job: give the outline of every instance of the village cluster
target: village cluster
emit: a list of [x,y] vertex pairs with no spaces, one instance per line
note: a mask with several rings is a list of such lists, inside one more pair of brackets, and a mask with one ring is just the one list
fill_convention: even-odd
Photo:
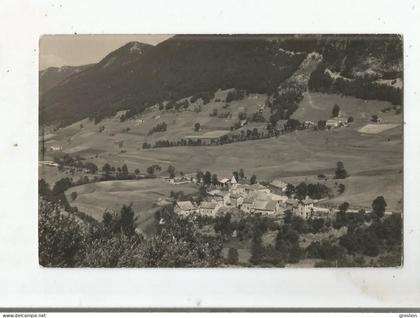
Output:
[[287,184],[283,182],[280,188],[282,194],[273,193],[270,188],[258,183],[252,184],[239,184],[233,175],[232,178],[223,178],[220,182],[221,186],[216,189],[209,190],[205,199],[198,206],[190,201],[176,201],[174,210],[179,216],[184,217],[197,215],[211,217],[215,217],[226,214],[227,212],[240,211],[245,215],[258,215],[275,218],[280,221],[284,218],[286,211],[290,211],[294,214],[306,219],[313,218],[323,218],[327,219],[333,216],[335,210],[322,207],[316,205],[317,200],[313,200],[308,197],[302,200],[294,198],[290,198],[284,194]]

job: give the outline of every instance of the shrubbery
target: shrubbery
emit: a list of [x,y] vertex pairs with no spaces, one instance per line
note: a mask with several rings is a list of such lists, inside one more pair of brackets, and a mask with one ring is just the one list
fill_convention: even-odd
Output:
[[225,103],[229,103],[236,100],[242,100],[246,95],[246,91],[239,89],[234,89],[230,91],[229,91],[226,97]]
[[156,234],[147,239],[135,232],[135,225],[134,213],[131,206],[123,206],[119,214],[105,213],[102,222],[86,227],[79,224],[74,216],[69,214],[65,215],[61,210],[60,206],[45,201],[41,201],[39,212],[39,252],[41,265],[51,267],[199,267],[214,267],[220,264],[222,260],[221,254],[222,244],[219,239],[203,236],[196,232],[189,221],[179,219],[172,213],[166,215],[167,219],[165,225],[159,226]]
[[325,65],[321,63],[311,76],[308,85],[311,90],[326,93],[334,93],[346,95],[364,99],[371,99],[388,101],[395,105],[402,105],[402,89],[387,85],[375,83],[369,79],[359,78],[348,80],[340,78],[334,79],[328,74],[324,72],[326,67]]
[[214,92],[202,92],[194,94],[190,99],[190,102],[193,103],[195,103],[198,99],[202,99],[204,105],[209,103],[214,97],[215,96]]
[[165,132],[167,129],[167,124],[164,122],[157,124],[156,126],[149,130],[148,135],[150,135],[156,132]]

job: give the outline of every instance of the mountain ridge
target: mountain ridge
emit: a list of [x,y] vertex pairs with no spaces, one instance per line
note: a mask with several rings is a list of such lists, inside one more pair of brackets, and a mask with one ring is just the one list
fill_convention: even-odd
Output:
[[[140,113],[149,106],[164,101],[175,101],[187,96],[224,89],[233,88],[244,89],[250,92],[271,94],[286,80],[296,72],[305,58],[312,52],[320,55],[322,59],[314,73],[319,74],[327,69],[352,78],[364,75],[373,64],[374,70],[367,72],[379,78],[386,77],[401,76],[402,53],[401,40],[398,36],[368,36],[355,39],[349,36],[269,36],[265,37],[246,35],[231,36],[195,35],[177,35],[154,46],[132,41],[110,53],[99,62],[83,72],[73,74],[56,86],[40,96],[40,119],[42,123],[57,123],[65,125],[87,117],[100,120],[122,109],[130,109],[132,114]],[[330,83],[326,90],[333,90]]]
[[66,65],[59,67],[49,67],[43,70],[39,71],[39,91],[41,95],[50,89],[58,85],[62,81],[68,78],[74,74],[81,72],[96,64],[97,63],[88,64],[75,66],[70,66]]

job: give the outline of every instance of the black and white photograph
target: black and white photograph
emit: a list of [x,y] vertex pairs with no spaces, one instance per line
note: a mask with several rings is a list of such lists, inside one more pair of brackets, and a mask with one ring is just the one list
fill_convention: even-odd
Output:
[[39,46],[39,265],[47,267],[398,267],[403,265],[402,223],[403,199],[403,37],[395,34],[367,35],[350,34],[226,35],[93,35],[42,35]]

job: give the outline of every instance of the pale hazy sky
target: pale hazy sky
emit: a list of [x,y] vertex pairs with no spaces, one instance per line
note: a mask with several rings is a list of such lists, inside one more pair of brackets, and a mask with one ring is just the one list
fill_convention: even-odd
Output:
[[173,35],[45,35],[40,40],[40,49],[39,64],[40,70],[53,66],[61,66],[65,65],[74,66],[98,62],[100,60],[112,51],[131,41],[137,41],[154,45],[160,43]]

